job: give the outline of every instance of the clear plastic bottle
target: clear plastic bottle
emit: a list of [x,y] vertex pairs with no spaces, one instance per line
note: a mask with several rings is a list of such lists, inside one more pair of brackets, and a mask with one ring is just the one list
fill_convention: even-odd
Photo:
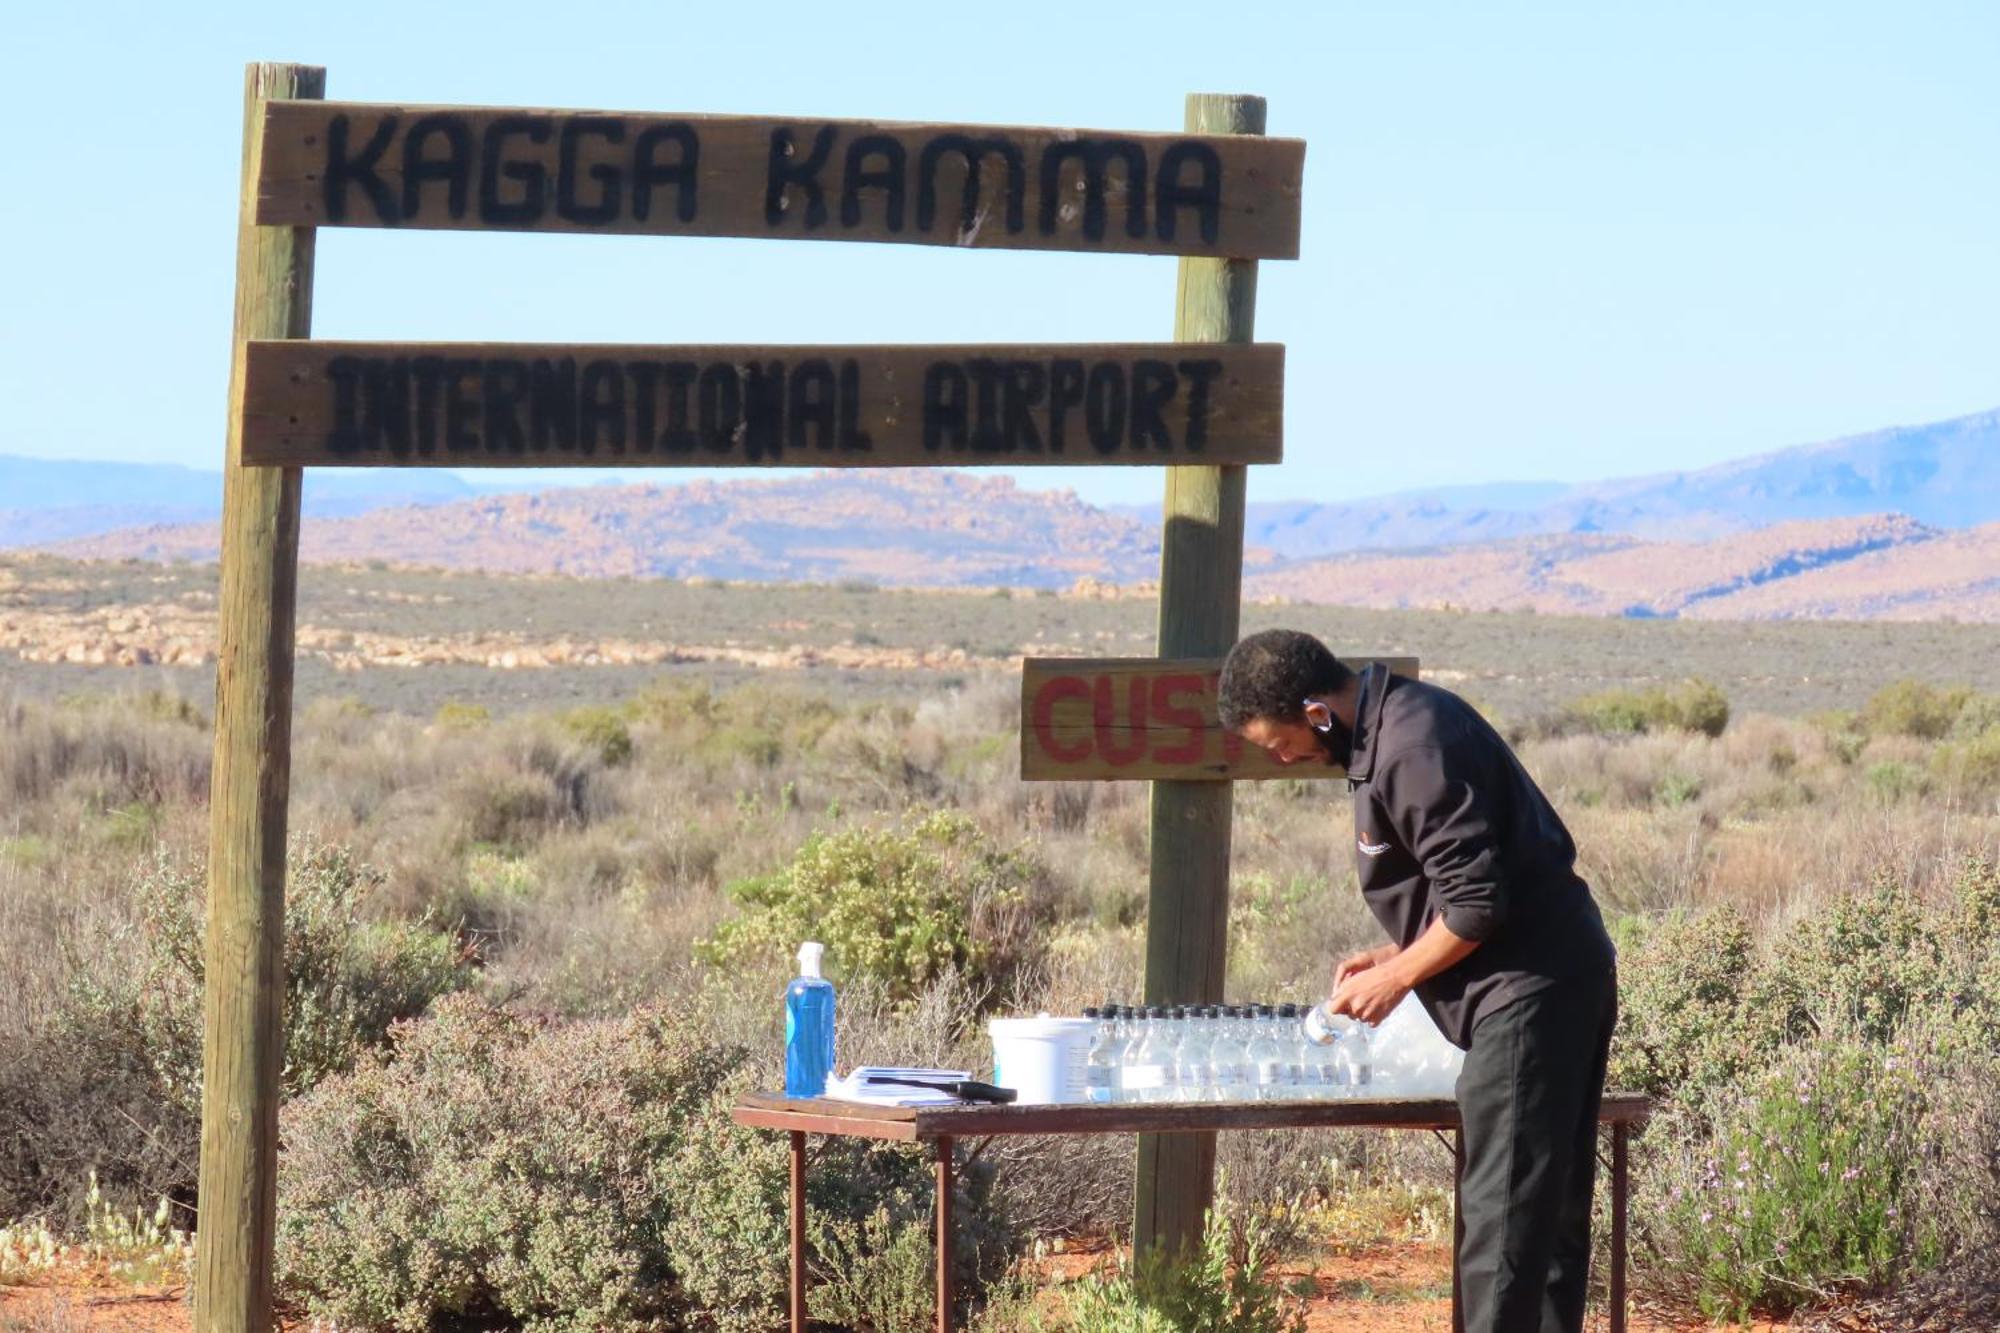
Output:
[[1368,1024],[1354,1020],[1340,1037],[1338,1047],[1338,1057],[1343,1073],[1343,1080],[1350,1096],[1372,1096],[1372,1044],[1374,1029]]
[[1299,1026],[1299,1012],[1296,1004],[1284,1003],[1278,1007],[1274,1038],[1285,1066],[1284,1096],[1292,1098],[1307,1098],[1314,1095],[1304,1058],[1304,1041]]
[[[1303,1082],[1312,1097],[1330,1100],[1343,1095],[1342,1077],[1338,1061],[1337,1041],[1321,1044],[1313,1041],[1307,1031],[1305,1022],[1301,1021],[1294,1029],[1304,1073]],[[1300,1013],[1309,1016],[1314,1006],[1301,1005]]]
[[1302,1031],[1308,1040],[1318,1046],[1333,1049],[1338,1089],[1345,1096],[1371,1096],[1372,1068],[1371,1047],[1373,1030],[1371,1026],[1345,1016],[1332,1013],[1327,1002],[1321,1002],[1308,1013]]
[[1231,1016],[1234,1006],[1217,1005],[1209,1007],[1209,1084],[1207,1101],[1232,1101],[1238,1094],[1237,1083],[1240,1078],[1241,1049],[1235,1038]]
[[1189,1102],[1208,1101],[1214,1086],[1211,1062],[1212,1039],[1205,1006],[1194,1006],[1187,1010],[1188,1016],[1184,1024],[1184,1034],[1177,1051],[1177,1091],[1179,1100]]
[[823,1095],[835,1062],[835,990],[822,976],[823,944],[811,940],[803,943],[798,954],[799,974],[787,987],[785,998],[786,1032],[786,1068],[785,1091],[787,1097],[815,1097]]
[[1127,1091],[1129,1100],[1147,1103],[1160,1101],[1165,1087],[1160,1054],[1163,1042],[1164,1014],[1158,1006],[1149,1006],[1144,1009],[1138,1025],[1138,1034],[1129,1046],[1123,1067],[1122,1085]]
[[1284,1095],[1284,1061],[1275,1039],[1275,1025],[1273,1013],[1268,1005],[1255,1003],[1252,1007],[1252,1035],[1247,1046],[1247,1060],[1255,1080],[1256,1095],[1259,1100],[1276,1100]]
[[1104,1010],[1094,1006],[1086,1006],[1082,1016],[1094,1024],[1091,1044],[1086,1057],[1085,1084],[1086,1101],[1095,1104],[1106,1104],[1114,1099],[1117,1070],[1113,1034],[1114,1026]]
[[1161,1101],[1171,1102],[1180,1100],[1180,1079],[1179,1052],[1186,1035],[1186,1010],[1184,1006],[1171,1006],[1166,1009],[1166,1019],[1162,1026],[1163,1040],[1160,1050],[1160,1064],[1162,1075]]

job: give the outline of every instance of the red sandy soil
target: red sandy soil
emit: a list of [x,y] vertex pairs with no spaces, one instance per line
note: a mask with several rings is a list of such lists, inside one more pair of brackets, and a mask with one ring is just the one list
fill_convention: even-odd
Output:
[[[1449,1261],[1445,1248],[1434,1243],[1383,1244],[1329,1259],[1316,1271],[1282,1267],[1277,1275],[1287,1281],[1309,1276],[1318,1292],[1308,1311],[1307,1333],[1449,1333]],[[107,1333],[188,1333],[192,1315],[184,1287],[152,1288],[117,1285],[107,1278],[69,1275],[48,1285],[0,1288],[0,1333],[72,1333],[73,1329]],[[1040,1266],[1052,1283],[1080,1275],[1108,1257],[1102,1250],[1050,1255]],[[1659,1320],[1640,1313],[1630,1322],[1631,1333],[1687,1333],[1712,1326]],[[1759,1322],[1739,1333],[1782,1333],[1783,1326]],[[1601,1312],[1592,1313],[1590,1333],[1604,1333],[1606,1324]],[[307,1333],[307,1323],[285,1325]]]

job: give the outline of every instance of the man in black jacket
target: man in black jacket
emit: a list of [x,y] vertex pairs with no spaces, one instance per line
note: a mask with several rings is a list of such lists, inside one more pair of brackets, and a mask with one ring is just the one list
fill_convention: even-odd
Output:
[[1353,797],[1360,890],[1390,942],[1340,960],[1333,973],[1332,1008],[1366,1022],[1379,1023],[1411,989],[1447,1038],[1468,1052],[1457,1088],[1464,1126],[1459,1277],[1468,1333],[1576,1333],[1584,1319],[1598,1112],[1617,1000],[1614,951],[1587,886],[1574,870],[1575,845],[1556,813],[1500,736],[1463,700],[1441,688],[1394,676],[1378,663],[1356,675],[1310,634],[1272,629],[1241,640],[1227,657],[1219,687],[1220,721],[1282,762],[1343,765]]

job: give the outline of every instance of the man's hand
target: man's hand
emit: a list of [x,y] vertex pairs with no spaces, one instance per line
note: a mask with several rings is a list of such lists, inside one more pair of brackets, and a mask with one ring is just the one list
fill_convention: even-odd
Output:
[[[1394,1010],[1411,988],[1401,980],[1395,969],[1385,968],[1371,955],[1360,955],[1369,959],[1367,964],[1342,976],[1329,1005],[1334,1013],[1347,1015],[1371,1025],[1378,1025]],[[1354,959],[1350,958],[1342,963],[1343,969]]]
[[1380,965],[1395,957],[1399,950],[1394,943],[1388,943],[1371,950],[1366,950],[1350,954],[1336,965],[1333,976],[1333,982],[1335,990],[1352,974]]

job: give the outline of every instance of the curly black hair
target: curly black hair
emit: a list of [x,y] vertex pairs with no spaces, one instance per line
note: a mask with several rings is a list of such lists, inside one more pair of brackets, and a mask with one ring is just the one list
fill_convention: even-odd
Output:
[[1273,628],[1245,637],[1232,648],[1223,664],[1218,690],[1218,715],[1223,726],[1237,732],[1253,718],[1262,717],[1282,722],[1303,721],[1305,701],[1308,697],[1340,690],[1353,675],[1318,638],[1300,631]]

